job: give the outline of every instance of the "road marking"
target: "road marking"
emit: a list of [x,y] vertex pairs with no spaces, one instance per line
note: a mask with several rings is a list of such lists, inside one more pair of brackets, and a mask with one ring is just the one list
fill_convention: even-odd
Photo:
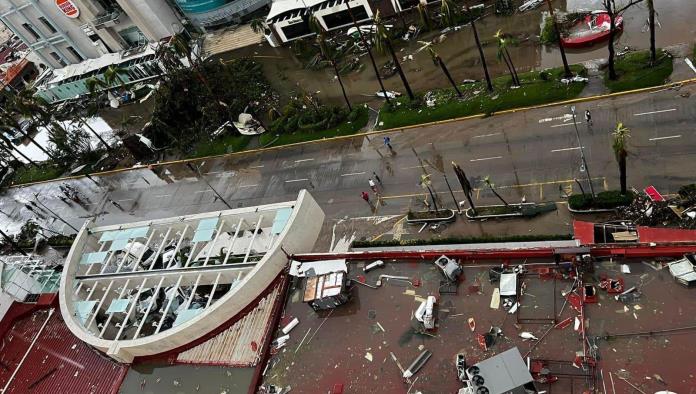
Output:
[[472,137],[472,139],[475,138],[483,138],[492,136],[501,135],[502,133],[503,132],[499,132],[495,133],[481,135],[477,135]]
[[196,193],[202,193],[213,192],[210,190],[200,190],[198,191],[194,192]]
[[470,162],[482,161],[498,159],[502,158],[502,156],[496,156],[494,157],[490,157],[474,159],[470,159]]
[[[551,150],[552,153],[557,152],[569,151],[581,149],[581,147],[570,147],[572,148],[567,148],[557,149]],[[582,148],[584,148],[583,146]]]
[[566,121],[574,119],[572,114],[565,114],[560,116],[540,119],[538,122],[541,123],[550,122],[556,120]]
[[258,184],[253,184],[249,185],[244,185],[238,186],[241,188],[245,188],[254,187],[258,186]]
[[284,182],[286,183],[299,182],[304,181],[308,181],[308,178],[301,178],[303,179],[287,180]]
[[308,158],[310,159],[302,159],[293,161],[296,163],[299,163],[308,161],[312,161],[316,159],[313,158]]
[[549,126],[552,128],[561,127],[567,126],[580,124],[580,122],[576,122],[574,123],[568,123],[553,125]]
[[429,165],[427,164],[423,164],[423,166],[420,165],[408,167],[403,167],[400,169],[404,170],[417,169],[421,169],[423,167],[429,167]]
[[649,141],[667,140],[666,139],[682,138],[681,137],[681,135],[673,135],[671,136],[660,137],[650,138]]
[[669,112],[675,111],[677,110],[676,108],[672,108],[672,109],[661,110],[648,112],[634,114],[634,116],[640,116],[654,114]]
[[265,166],[263,165],[258,165],[249,167],[250,168],[262,168]]
[[355,172],[357,173],[353,173],[341,174],[341,177],[353,176],[358,175],[362,175],[366,173],[364,172]]
[[210,175],[222,173],[224,171],[215,171],[211,172],[207,172],[206,174]]
[[132,198],[130,199],[125,199],[115,200],[118,202],[132,201],[136,199]]
[[155,195],[154,197],[158,198],[163,197],[168,197],[172,195],[170,194],[165,194],[161,195]]

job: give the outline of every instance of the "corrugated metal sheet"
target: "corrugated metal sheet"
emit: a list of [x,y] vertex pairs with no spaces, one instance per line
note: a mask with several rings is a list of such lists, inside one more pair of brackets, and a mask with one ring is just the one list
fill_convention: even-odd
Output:
[[260,359],[263,341],[269,333],[269,323],[275,300],[279,296],[280,286],[279,284],[265,297],[259,302],[257,306],[241,319],[219,334],[205,342],[181,353],[177,357],[177,362],[185,363],[254,367]]
[[[28,393],[45,394],[64,393],[76,394],[105,393],[116,393],[129,367],[114,362],[90,348],[72,334],[62,320],[60,312],[56,311],[50,319],[6,392],[21,394]],[[49,315],[47,309],[39,310],[24,318],[17,320],[5,334],[0,345],[0,387],[4,387]]]

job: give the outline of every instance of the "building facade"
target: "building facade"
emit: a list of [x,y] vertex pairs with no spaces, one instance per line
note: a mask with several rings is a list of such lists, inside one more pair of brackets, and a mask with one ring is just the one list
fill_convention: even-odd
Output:
[[104,55],[140,46],[149,42],[155,42],[175,34],[183,30],[182,23],[175,9],[165,0],[0,0],[0,21],[25,43],[31,50],[31,60],[50,68],[60,68]]
[[245,16],[263,7],[271,4],[271,0],[174,0],[181,12],[196,26],[203,29],[209,29],[233,23],[239,23],[243,20]]

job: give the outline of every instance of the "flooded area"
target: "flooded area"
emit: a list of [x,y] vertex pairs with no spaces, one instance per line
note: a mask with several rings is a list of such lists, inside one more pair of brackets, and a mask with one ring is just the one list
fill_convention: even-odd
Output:
[[[486,2],[486,16],[477,22],[477,28],[482,41],[489,69],[492,75],[500,75],[507,72],[505,65],[497,59],[497,47],[492,36],[499,30],[514,36],[520,44],[509,49],[516,68],[521,71],[535,70],[562,65],[558,48],[542,46],[537,42],[546,6],[511,16],[497,16],[493,13],[492,2]],[[341,103],[340,89],[330,68],[317,71],[308,70],[289,48],[272,48],[265,43],[221,55],[225,60],[243,56],[250,56],[262,63],[267,76],[278,91],[285,94],[300,88],[310,92],[317,92],[321,98],[334,103]],[[427,51],[418,51],[423,45],[417,41],[429,41],[444,34],[439,30],[423,33],[414,41],[399,40],[396,46],[400,58],[409,57],[402,65],[414,91],[421,91],[449,86],[441,70],[434,65]],[[455,33],[446,33],[444,41],[434,47],[445,62],[455,80],[483,79],[482,69],[470,26],[466,25]],[[657,47],[663,47],[692,40],[696,29],[691,20],[696,13],[696,2],[688,0],[664,0],[656,3],[659,26],[656,33]],[[640,4],[629,9],[624,15],[624,31],[617,40],[616,48],[627,46],[637,49],[649,48],[649,33],[646,26],[647,7]],[[364,65],[360,71],[351,73],[343,77],[349,97],[356,102],[369,102],[379,87],[366,55],[361,58]],[[568,51],[568,61],[574,63],[607,57],[606,43],[587,49]],[[601,8],[601,0],[556,0],[552,5],[559,10],[592,10]],[[399,76],[392,76],[385,81],[386,89],[404,92]],[[380,66],[387,61],[387,55],[375,55]],[[416,13],[407,16],[408,20],[414,21],[418,18]]]
[[235,368],[212,366],[174,365],[154,366],[147,364],[131,366],[120,390],[120,394],[189,394],[199,392],[209,394],[238,394],[247,393],[254,372],[254,368]]

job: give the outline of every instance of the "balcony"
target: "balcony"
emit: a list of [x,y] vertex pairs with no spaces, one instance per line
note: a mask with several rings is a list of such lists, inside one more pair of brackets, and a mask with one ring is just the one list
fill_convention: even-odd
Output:
[[92,21],[92,25],[97,29],[111,27],[120,22],[120,17],[122,14],[122,10],[114,10],[108,12],[104,15],[98,17]]

